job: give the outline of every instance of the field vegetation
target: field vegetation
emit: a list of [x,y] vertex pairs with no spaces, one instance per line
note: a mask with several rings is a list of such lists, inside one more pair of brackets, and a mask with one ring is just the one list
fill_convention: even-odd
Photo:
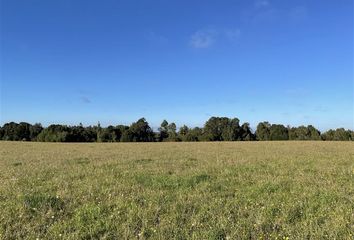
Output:
[[4,142],[0,143],[0,239],[353,239],[354,223],[354,142],[303,141],[239,142],[160,143],[66,143]]

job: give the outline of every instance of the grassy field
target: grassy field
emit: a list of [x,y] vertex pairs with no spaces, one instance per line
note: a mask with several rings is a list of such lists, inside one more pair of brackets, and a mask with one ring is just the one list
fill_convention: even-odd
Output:
[[353,239],[354,225],[354,142],[252,142],[198,143],[148,143],[76,144],[11,142],[0,142],[0,239],[204,239]]

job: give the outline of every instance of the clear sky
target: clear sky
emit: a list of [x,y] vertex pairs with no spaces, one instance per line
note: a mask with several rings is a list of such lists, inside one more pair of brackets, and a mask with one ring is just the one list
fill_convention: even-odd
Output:
[[272,0],[243,0],[195,1],[93,0],[1,0],[1,124],[12,121],[42,122],[45,126],[52,123],[71,124],[95,124],[99,121],[104,125],[128,124],[144,116],[154,128],[164,119],[191,126],[201,126],[211,116],[237,117],[243,122],[250,122],[253,129],[260,120],[293,125],[312,124],[322,130],[339,127],[354,129],[354,75],[353,38],[354,24],[353,15],[354,9],[352,0],[300,0],[296,1]]

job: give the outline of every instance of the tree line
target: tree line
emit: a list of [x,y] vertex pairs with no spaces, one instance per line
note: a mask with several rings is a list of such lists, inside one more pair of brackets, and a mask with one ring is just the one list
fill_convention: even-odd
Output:
[[15,141],[65,142],[175,142],[184,141],[188,142],[197,141],[242,141],[293,140],[313,140],[336,141],[354,141],[354,131],[342,128],[332,129],[322,133],[312,125],[295,127],[286,126],[279,124],[271,124],[268,122],[262,122],[257,125],[256,131],[253,132],[247,122],[241,124],[238,118],[216,117],[212,117],[205,122],[204,127],[197,127],[191,128],[185,125],[181,126],[178,130],[175,123],[164,120],[161,124],[157,131],[153,131],[146,120],[142,118],[128,126],[124,125],[101,127],[99,123],[94,126],[89,126],[85,127],[81,124],[73,126],[54,124],[44,127],[40,123],[32,124],[24,122],[17,123],[13,122],[7,123],[0,127],[0,140]]

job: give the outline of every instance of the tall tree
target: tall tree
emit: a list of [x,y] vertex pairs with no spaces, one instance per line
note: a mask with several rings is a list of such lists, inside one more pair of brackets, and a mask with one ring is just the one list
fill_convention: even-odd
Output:
[[190,142],[201,141],[203,138],[203,129],[198,127],[194,127],[196,128],[190,129],[189,130],[184,137],[184,140],[188,142]]
[[43,130],[37,137],[37,138],[39,141],[48,142],[66,142],[70,141],[70,136],[71,132],[70,128],[64,125],[52,124]]
[[170,123],[167,127],[168,137],[168,141],[179,141],[177,134],[177,128],[176,124],[172,122],[173,123]]
[[231,119],[230,119],[226,117],[212,117],[205,123],[204,130],[204,135],[205,140],[214,141],[230,141],[241,140],[241,130],[239,125],[239,121],[237,118]]
[[2,127],[0,125],[0,140],[2,140],[4,135],[4,131]]
[[322,134],[322,139],[328,141],[347,141],[351,140],[351,133],[349,129],[348,131],[343,128],[339,128],[335,130],[330,129]]
[[37,137],[43,129],[42,125],[39,123],[35,123],[35,124],[30,126],[30,140],[32,141],[36,141],[37,139]]
[[130,126],[129,130],[132,135],[132,141],[135,142],[149,142],[154,141],[154,134],[148,123],[145,119],[146,118],[141,118]]
[[310,134],[310,139],[313,140],[321,140],[321,132],[313,126],[312,125],[308,125],[308,127],[307,127]]
[[222,126],[222,132],[221,139],[224,141],[234,141],[241,140],[242,138],[242,130],[239,124],[239,119],[237,118],[232,118],[234,119],[223,120]]
[[270,130],[271,124],[268,122],[262,122],[257,125],[256,134],[256,138],[259,140],[265,141],[270,140]]
[[5,123],[2,128],[3,130],[3,140],[14,141],[22,140],[20,136],[18,135],[18,131],[17,129],[19,124],[18,124],[14,122],[9,122],[11,123]]
[[163,120],[163,121],[158,129],[159,131],[158,140],[162,142],[163,141],[169,137],[168,132],[168,125],[169,125],[167,121],[165,120]]
[[288,140],[289,138],[288,134],[288,130],[284,125],[278,124],[272,124],[270,128],[270,140]]
[[249,123],[244,123],[241,128],[241,140],[245,141],[249,141],[254,140],[254,136],[251,131],[251,129]]

